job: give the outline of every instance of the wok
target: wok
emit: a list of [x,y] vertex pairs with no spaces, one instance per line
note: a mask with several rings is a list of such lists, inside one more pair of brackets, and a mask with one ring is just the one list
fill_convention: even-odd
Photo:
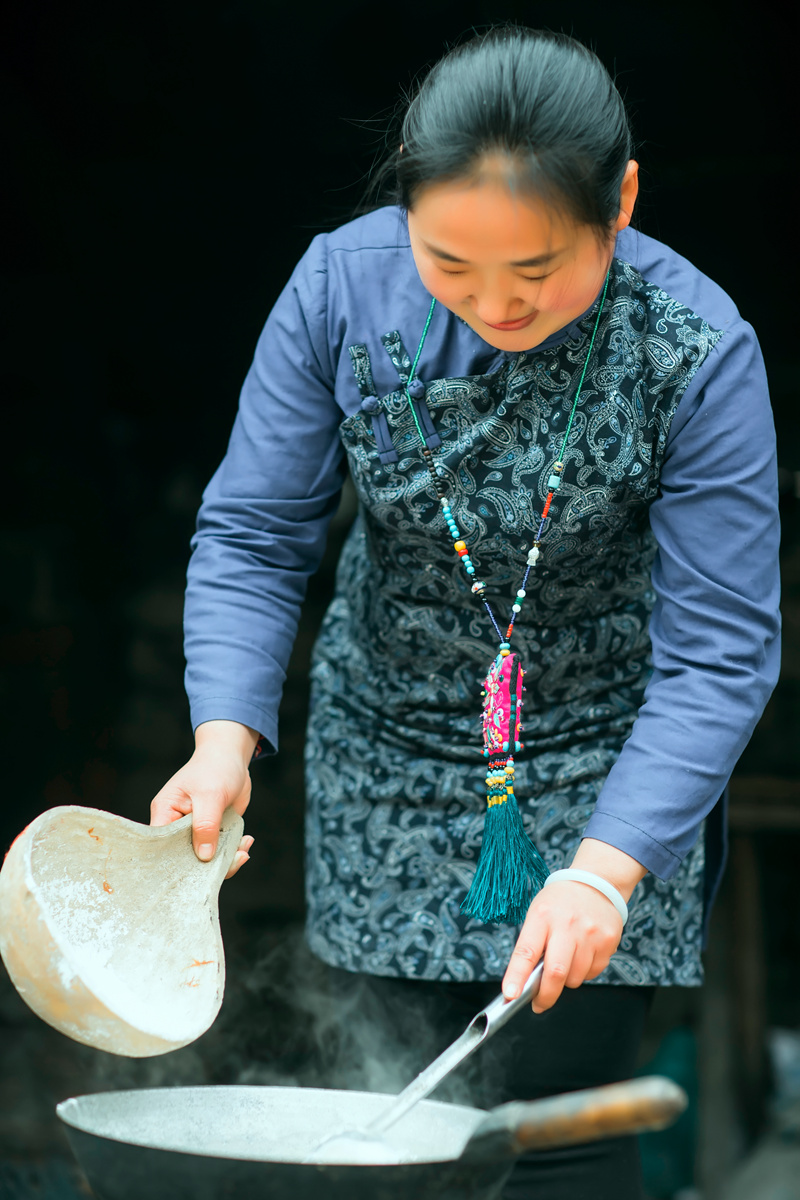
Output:
[[395,1101],[395,1096],[314,1088],[234,1086],[147,1089],[90,1094],[66,1100],[56,1107],[73,1150],[99,1200],[312,1200],[435,1200],[496,1200],[517,1158],[523,1152],[661,1128],[673,1122],[687,1104],[685,1093],[671,1081],[655,1076],[539,1100],[506,1104],[488,1113],[474,1108],[429,1100],[421,1101],[384,1136],[407,1160],[398,1165],[344,1165],[302,1161],[317,1144],[339,1130],[368,1124]]

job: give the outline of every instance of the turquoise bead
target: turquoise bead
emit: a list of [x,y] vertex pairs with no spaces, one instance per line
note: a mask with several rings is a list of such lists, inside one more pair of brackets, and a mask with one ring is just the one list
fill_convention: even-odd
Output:
[[560,485],[561,481],[561,477],[555,474],[551,474],[548,480],[548,484],[547,485],[549,490],[557,490]]

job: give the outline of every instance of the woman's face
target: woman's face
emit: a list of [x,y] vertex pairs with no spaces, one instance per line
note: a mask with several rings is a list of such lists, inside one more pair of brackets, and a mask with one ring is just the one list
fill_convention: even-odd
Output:
[[[473,328],[489,344],[501,350],[530,350],[588,310],[601,290],[614,250],[613,236],[601,242],[594,228],[578,224],[543,202],[510,190],[507,161],[499,157],[486,159],[476,178],[430,184],[421,191],[407,215],[411,246],[420,278],[429,293]],[[630,161],[622,187],[620,212],[612,234],[628,225],[637,191],[637,163]],[[495,328],[522,319],[521,328]]]

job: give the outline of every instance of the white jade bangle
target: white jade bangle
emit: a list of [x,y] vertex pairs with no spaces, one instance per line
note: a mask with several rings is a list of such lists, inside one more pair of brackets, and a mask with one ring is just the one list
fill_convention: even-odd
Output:
[[628,918],[628,908],[620,892],[606,880],[596,874],[578,869],[563,869],[554,872],[547,877],[544,886],[555,881],[577,881],[588,885],[603,893],[613,905],[621,918],[624,926]]

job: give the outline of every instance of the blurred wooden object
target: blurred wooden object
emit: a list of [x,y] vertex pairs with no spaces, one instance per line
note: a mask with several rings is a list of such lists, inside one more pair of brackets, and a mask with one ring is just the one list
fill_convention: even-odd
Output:
[[800,834],[800,781],[766,776],[742,776],[732,778],[730,789],[730,868],[732,880],[733,920],[735,945],[733,982],[736,998],[735,1007],[741,1104],[747,1133],[752,1137],[762,1132],[766,1099],[769,1091],[769,1070],[766,1035],[767,1025],[765,922],[759,860],[755,836],[760,833]]
[[800,1145],[783,1142],[774,1135],[762,1140],[745,1162],[738,1167],[723,1189],[720,1200],[789,1200],[800,1195]]
[[729,821],[731,832],[742,833],[783,831],[800,833],[800,780],[768,776],[743,776],[732,777],[729,787],[730,800]]
[[729,790],[729,863],[713,917],[706,963],[706,982],[702,999],[700,1107],[701,1139],[698,1174],[704,1200],[720,1200],[727,1195],[727,1183],[748,1148],[763,1130],[770,1082],[767,1042],[767,968],[765,948],[765,919],[757,838],[762,833],[800,834],[800,781],[775,776],[733,776]]

